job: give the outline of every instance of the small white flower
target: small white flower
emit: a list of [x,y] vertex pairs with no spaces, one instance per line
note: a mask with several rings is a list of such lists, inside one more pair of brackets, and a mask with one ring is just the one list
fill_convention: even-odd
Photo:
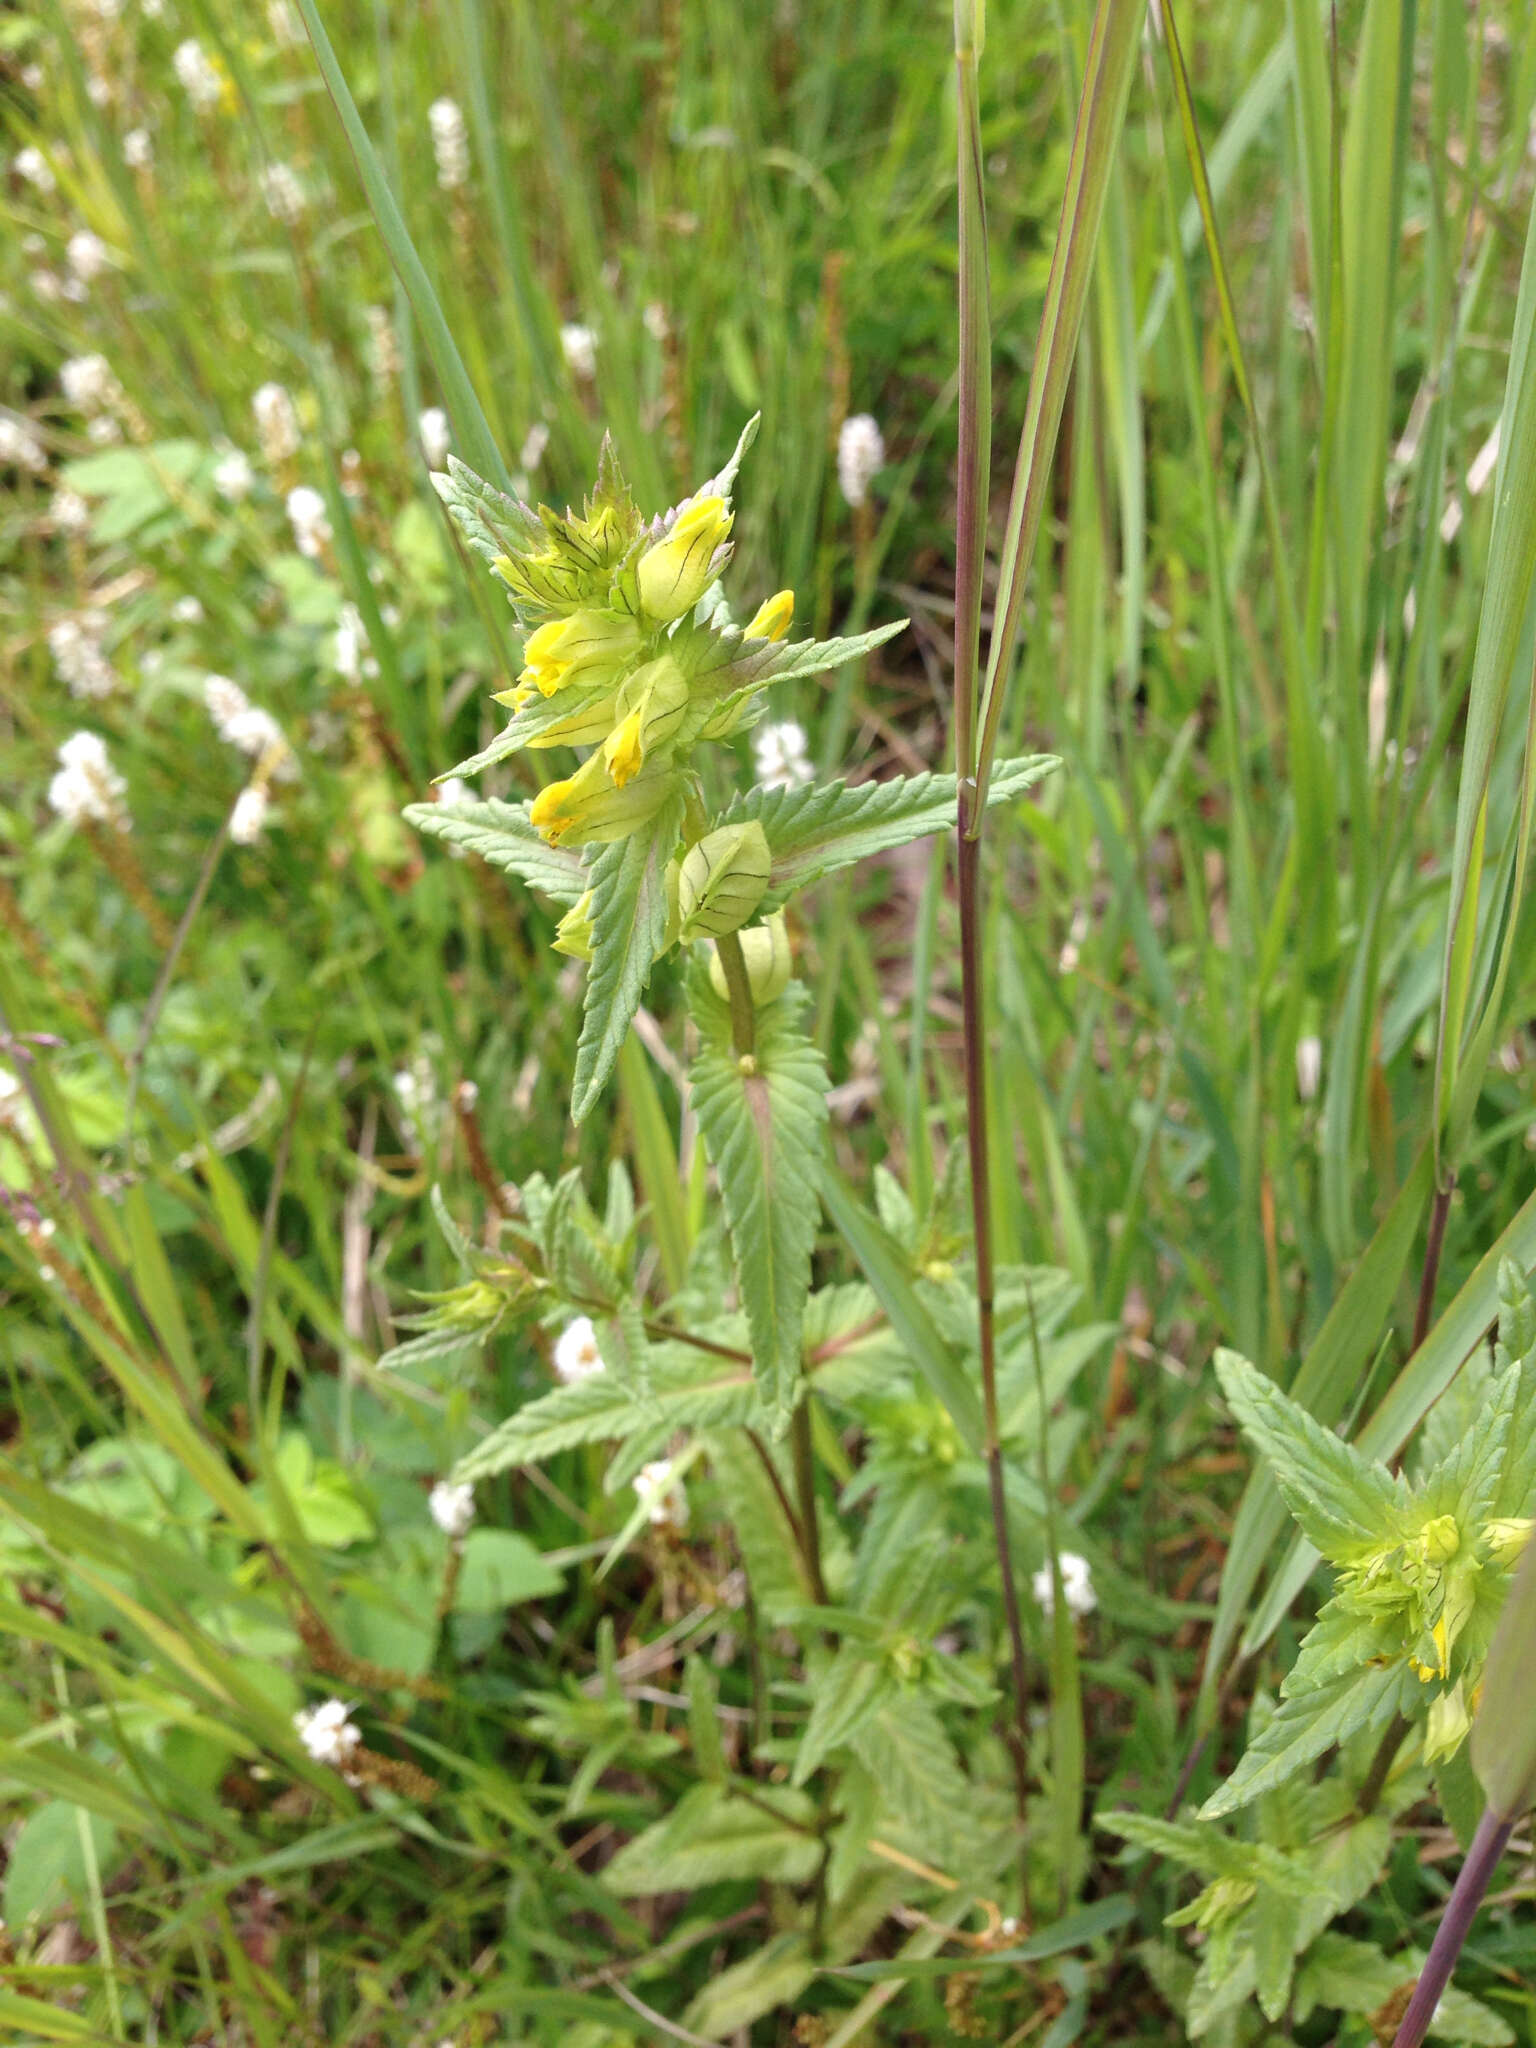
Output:
[[220,68],[210,60],[196,39],[188,38],[178,45],[173,55],[173,69],[195,110],[206,113],[219,103],[224,88],[224,81]]
[[472,1483],[455,1484],[448,1481],[440,1481],[432,1487],[428,1500],[429,1511],[434,1524],[456,1542],[466,1535],[475,1518],[474,1488]]
[[539,420],[530,427],[519,455],[519,469],[530,474],[537,469],[547,447],[550,437],[550,430],[547,424]]
[[50,506],[50,518],[56,530],[71,533],[85,532],[90,522],[90,506],[82,495],[72,490],[62,489],[54,493]]
[[1299,1039],[1296,1048],[1296,1079],[1298,1098],[1305,1103],[1316,1099],[1320,1083],[1322,1068],[1322,1048],[1319,1036],[1309,1035]]
[[469,144],[464,116],[458,104],[450,98],[442,97],[432,103],[428,111],[431,140],[439,188],[454,191],[467,183],[470,171]]
[[237,845],[250,846],[258,840],[265,828],[270,805],[269,793],[260,784],[252,783],[240,791],[232,809],[229,822],[230,839]]
[[764,725],[753,736],[753,754],[758,783],[766,789],[801,787],[813,781],[814,771],[808,754],[806,734],[797,721],[785,720]]
[[101,644],[105,620],[100,612],[91,611],[58,620],[48,633],[49,648],[59,676],[74,697],[97,701],[111,694],[117,685],[117,675]]
[[176,623],[189,625],[200,623],[205,617],[204,607],[195,595],[188,594],[177,599],[171,607],[171,617]]
[[281,224],[292,226],[302,217],[307,203],[305,192],[296,174],[288,164],[276,162],[263,167],[259,181],[263,200],[270,215]]
[[249,494],[254,482],[254,471],[248,458],[240,449],[230,448],[219,456],[212,473],[213,486],[218,495],[227,502],[239,502]]
[[107,246],[98,235],[87,229],[82,229],[71,235],[66,245],[66,260],[74,276],[83,284],[89,284],[109,266],[110,259]]
[[90,822],[109,824],[124,832],[131,828],[123,802],[127,786],[110,762],[103,739],[93,732],[77,731],[57,750],[60,767],[50,782],[47,801],[55,813],[74,825]]
[[441,470],[446,461],[450,446],[450,427],[446,411],[440,407],[431,407],[421,412],[418,422],[418,430],[423,453],[430,469]]
[[44,445],[30,422],[0,411],[0,467],[15,467],[37,474],[46,468],[47,457]]
[[350,1719],[351,1707],[333,1697],[317,1707],[302,1709],[293,1716],[294,1724],[304,1748],[314,1761],[341,1769],[345,1767],[361,1744],[361,1733]]
[[604,1371],[604,1362],[597,1343],[595,1329],[590,1318],[583,1316],[572,1321],[562,1332],[555,1345],[553,1362],[556,1376],[563,1384],[575,1384]]
[[39,192],[45,195],[53,193],[56,189],[57,181],[50,163],[41,150],[35,146],[28,146],[20,151],[13,160],[12,167],[17,175]]
[[57,276],[46,268],[38,268],[29,273],[28,284],[32,295],[41,302],[50,303],[62,297],[62,285]]
[[41,92],[46,81],[46,75],[42,65],[34,62],[23,66],[19,74],[22,85],[28,92],[35,93]]
[[22,1083],[16,1074],[0,1066],[0,1129],[19,1124],[26,1099]]
[[297,413],[291,396],[285,387],[275,382],[267,382],[253,395],[252,406],[263,456],[269,465],[278,465],[295,455],[300,445],[300,429]]
[[60,367],[60,384],[67,402],[86,415],[105,413],[123,399],[122,387],[104,356],[96,353],[66,360]]
[[109,104],[113,96],[114,88],[110,79],[92,71],[87,78],[87,95],[93,105],[99,109],[104,108]]
[[672,1460],[664,1459],[643,1465],[633,1483],[636,1494],[652,1526],[682,1531],[689,1522],[689,1506],[685,1490],[675,1475]]
[[304,29],[288,0],[268,0],[266,19],[275,45],[281,49],[299,47],[305,40]]
[[591,327],[581,323],[572,322],[561,325],[559,337],[565,361],[574,376],[585,381],[594,380],[597,368],[596,359],[597,335]]
[[87,424],[87,438],[92,444],[100,446],[114,444],[122,439],[122,430],[120,424],[109,415],[102,415],[90,420]]
[[670,332],[670,325],[665,308],[660,302],[652,301],[645,306],[642,313],[642,323],[649,336],[659,343],[665,342]]
[[356,606],[349,601],[343,603],[339,612],[332,657],[337,672],[345,681],[357,685],[370,666],[368,655],[369,641],[361,614]]
[[214,673],[205,675],[203,690],[204,703],[221,739],[253,760],[276,755],[279,759],[278,774],[286,778],[296,771],[281,728],[269,712],[251,704],[239,686],[230,678]]
[[122,141],[122,153],[126,165],[133,170],[147,170],[153,166],[153,143],[149,131],[143,127],[135,127],[124,134]]
[[300,553],[312,559],[319,557],[325,544],[331,539],[331,530],[326,514],[325,501],[321,493],[309,486],[298,486],[288,493],[286,507],[296,545]]
[[870,483],[885,463],[885,448],[879,425],[871,414],[859,414],[848,417],[840,429],[837,453],[837,467],[840,491],[848,505],[855,508],[865,504]]
[[[1078,1554],[1062,1551],[1058,1559],[1064,1596],[1069,1613],[1079,1616],[1085,1616],[1096,1609],[1097,1601],[1087,1560]],[[1049,1618],[1054,1612],[1054,1586],[1050,1565],[1046,1565],[1032,1575],[1032,1589],[1036,1600],[1044,1614]]]
[[456,804],[474,800],[474,792],[470,784],[462,777],[450,776],[437,785],[437,801],[444,804]]

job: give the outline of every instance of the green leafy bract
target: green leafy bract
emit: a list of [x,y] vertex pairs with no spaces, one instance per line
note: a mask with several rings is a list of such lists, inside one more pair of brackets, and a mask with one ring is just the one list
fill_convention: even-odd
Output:
[[682,798],[674,796],[630,836],[598,848],[588,872],[591,893],[592,957],[587,979],[583,1027],[577,1051],[571,1103],[572,1120],[580,1123],[609,1077],[665,939],[667,920],[665,868],[676,846],[682,811]]
[[738,1058],[731,1045],[729,1015],[698,974],[689,988],[693,1014],[706,1041],[693,1069],[692,1098],[706,1150],[716,1169],[756,1365],[768,1404],[787,1416],[794,1404],[801,1372],[801,1331],[810,1284],[822,1166],[827,1080],[823,1057],[795,1024],[804,994],[796,987],[757,1012],[755,1054],[749,1063]]
[[529,822],[529,806],[488,799],[476,802],[411,804],[402,815],[417,829],[476,855],[503,871],[515,875],[562,906],[574,905],[586,888],[586,876],[577,853],[548,845]]
[[[718,823],[724,826],[759,819],[770,844],[772,865],[764,912],[780,905],[790,894],[846,866],[956,825],[958,784],[955,776],[931,773],[850,787],[842,782],[799,788],[754,789],[730,803]],[[989,805],[1016,799],[1058,764],[1053,756],[1036,756],[998,764],[989,790]]]

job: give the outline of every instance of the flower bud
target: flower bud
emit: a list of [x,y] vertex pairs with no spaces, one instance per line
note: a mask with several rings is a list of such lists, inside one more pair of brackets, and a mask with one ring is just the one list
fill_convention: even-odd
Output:
[[794,591],[785,588],[764,602],[744,629],[744,639],[765,639],[775,642],[783,639],[793,618],[794,604]]
[[713,578],[712,564],[717,550],[729,535],[734,518],[721,496],[702,497],[681,513],[667,536],[647,550],[637,565],[638,590],[643,609],[651,619],[668,623],[691,611]]
[[1424,1765],[1432,1766],[1453,1756],[1471,1727],[1471,1716],[1466,1702],[1463,1679],[1458,1679],[1455,1685],[1432,1701],[1428,1711],[1422,1757]]
[[681,725],[688,702],[688,683],[677,662],[666,654],[641,667],[625,683],[617,695],[616,708],[619,720],[604,744],[604,758],[616,786],[622,788],[641,770],[648,755],[668,743]]
[[721,827],[702,838],[686,854],[681,869],[679,899],[683,940],[733,933],[751,917],[766,892],[771,863],[769,846],[761,824],[754,819],[748,823]]
[[638,776],[622,791],[610,779],[601,753],[593,753],[571,778],[548,785],[532,802],[529,820],[550,845],[604,843],[627,837],[658,810],[676,786],[676,777],[664,767]]
[[[792,964],[790,945],[784,913],[776,912],[764,923],[742,930],[739,935],[749,985],[755,1005],[764,1005],[776,999],[788,986]],[[711,985],[722,1000],[729,1001],[729,988],[717,949],[711,953],[709,969]]]
[[558,746],[584,746],[599,743],[612,731],[618,708],[618,692],[601,690],[593,694],[573,693],[574,699],[568,711],[544,725],[523,742],[527,747],[537,749]]
[[1529,1540],[1534,1523],[1531,1517],[1507,1517],[1491,1519],[1483,1525],[1482,1533],[1491,1558],[1500,1566],[1510,1568],[1517,1563]]
[[566,618],[550,620],[530,635],[525,647],[525,665],[518,678],[521,685],[535,687],[546,697],[566,688],[595,688],[615,685],[640,645],[639,627],[633,618],[585,609]]
[[552,946],[556,951],[576,959],[589,961],[592,957],[592,893],[589,888],[581,897],[560,919]]

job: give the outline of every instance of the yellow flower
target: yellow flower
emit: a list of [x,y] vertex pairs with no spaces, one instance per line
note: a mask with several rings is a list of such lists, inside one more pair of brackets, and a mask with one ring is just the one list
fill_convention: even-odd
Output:
[[567,618],[548,621],[528,638],[519,685],[533,687],[546,697],[570,687],[597,687],[615,683],[640,646],[639,626],[633,619],[597,611],[577,611]]
[[688,683],[675,659],[664,655],[637,670],[625,683],[615,699],[619,721],[604,744],[604,758],[615,785],[622,789],[641,770],[648,755],[667,743],[680,726],[688,703]]
[[637,577],[641,604],[648,617],[663,622],[675,620],[692,609],[711,582],[713,557],[732,529],[733,517],[721,496],[710,496],[696,501],[680,514],[668,535],[648,549],[638,562]]
[[792,590],[786,589],[778,592],[762,604],[744,630],[744,639],[765,639],[775,642],[783,639],[793,618],[794,594]]
[[676,777],[663,767],[636,776],[625,789],[617,789],[610,778],[601,752],[592,754],[571,778],[548,785],[531,804],[530,821],[550,845],[602,843],[628,836],[659,809],[676,786]]

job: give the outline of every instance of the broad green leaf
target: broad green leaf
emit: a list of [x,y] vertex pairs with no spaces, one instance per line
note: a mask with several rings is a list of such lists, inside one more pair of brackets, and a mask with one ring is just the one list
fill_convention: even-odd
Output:
[[873,1215],[858,1202],[836,1171],[830,1170],[823,1179],[823,1198],[832,1222],[858,1262],[908,1358],[949,1413],[967,1447],[978,1455],[985,1437],[980,1400],[957,1353],[948,1345],[913,1283],[907,1259]]
[[404,818],[419,830],[472,853],[505,872],[513,874],[563,906],[575,905],[588,883],[579,855],[569,850],[548,846],[528,820],[529,806],[489,799],[472,803],[418,803],[405,807]]
[[653,816],[628,837],[598,848],[587,871],[591,896],[592,954],[587,976],[583,1027],[577,1048],[570,1109],[573,1122],[582,1121],[612,1071],[665,938],[668,909],[663,874],[676,846],[682,811],[682,798],[669,798]]
[[82,1824],[90,1829],[99,1870],[109,1871],[117,1832],[110,1822],[63,1801],[51,1799],[33,1809],[9,1843],[3,1895],[4,1917],[8,1926],[21,1929],[33,1915],[71,1906],[83,1911],[88,1899],[86,1859],[81,1832]]
[[644,1400],[626,1380],[609,1371],[557,1388],[527,1404],[458,1462],[453,1475],[456,1481],[479,1480],[510,1468],[540,1463],[559,1452],[578,1445],[619,1439],[636,1430],[705,1428],[754,1420],[762,1414],[750,1370],[700,1352],[682,1353],[680,1347],[656,1347],[652,1349],[650,1385]]
[[739,1059],[730,1045],[728,1021],[703,984],[694,984],[693,1013],[708,1043],[693,1065],[692,1100],[707,1153],[715,1166],[755,1363],[768,1405],[786,1416],[795,1403],[802,1371],[801,1338],[819,1212],[827,1081],[822,1055],[795,1025],[800,999],[794,989],[756,1012],[755,1051],[750,1061]]
[[[759,819],[769,842],[773,862],[763,912],[774,908],[798,890],[860,860],[940,831],[954,830],[957,811],[957,782],[955,776],[930,773],[849,787],[843,782],[799,788],[754,789],[731,802],[718,822],[724,826]],[[998,764],[989,794],[989,805],[1016,799],[1057,765],[1054,756],[1035,756]]]
[[812,1676],[812,1710],[800,1737],[791,1782],[802,1787],[832,1750],[848,1745],[855,1733],[894,1691],[896,1682],[885,1660],[871,1657],[861,1646],[845,1645]]
[[534,1545],[513,1531],[474,1529],[465,1537],[462,1562],[454,1594],[454,1612],[492,1614],[525,1601],[548,1597],[560,1591],[563,1581],[561,1571],[547,1562]]
[[[1424,1952],[1413,1948],[1389,1957],[1367,1942],[1330,1930],[1316,1937],[1297,1970],[1295,2021],[1305,2023],[1316,2005],[1368,2015],[1378,2011],[1394,1995],[1415,1983],[1424,1965]],[[1487,2007],[1466,1994],[1449,1987],[1438,2004],[1429,2031],[1433,2038],[1471,2044],[1476,2048],[1504,2048],[1516,2039],[1510,2027]]]
[[1309,1540],[1336,1563],[1348,1563],[1382,1548],[1395,1537],[1408,1499],[1403,1484],[1314,1419],[1271,1380],[1234,1352],[1223,1350],[1216,1353],[1215,1368],[1230,1407],[1271,1468],[1282,1495]]
[[1213,1820],[1240,1808],[1282,1784],[1329,1749],[1361,1729],[1383,1727],[1398,1706],[1405,1674],[1399,1665],[1382,1668],[1371,1666],[1344,1674],[1331,1683],[1285,1700],[1263,1730],[1251,1742],[1231,1774],[1199,1810],[1201,1820]]
[[789,1884],[804,1883],[814,1874],[822,1849],[813,1827],[815,1808],[808,1796],[765,1785],[754,1786],[752,1800],[732,1796],[730,1784],[705,1783],[689,1790],[666,1817],[624,1846],[604,1869],[603,1884],[625,1897],[694,1889],[727,1880],[760,1879]]

